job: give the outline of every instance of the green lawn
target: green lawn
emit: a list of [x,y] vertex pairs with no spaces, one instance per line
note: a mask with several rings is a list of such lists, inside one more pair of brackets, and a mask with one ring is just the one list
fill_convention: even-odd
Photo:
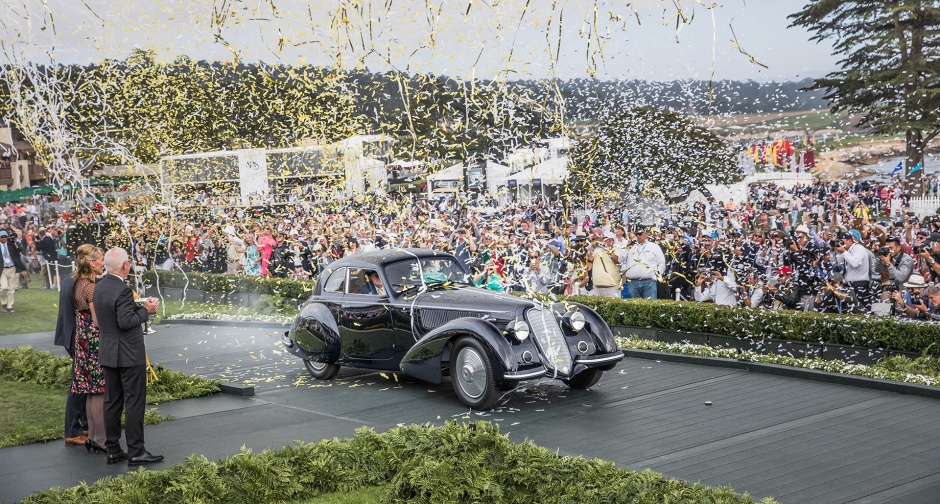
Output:
[[33,442],[59,439],[63,437],[65,402],[65,391],[52,390],[40,385],[6,380],[0,380],[0,420],[0,448]]
[[0,313],[0,335],[21,334],[48,331],[53,331],[55,327],[58,308],[58,290],[41,289],[42,283],[40,275],[33,275],[28,289],[19,289],[15,292],[14,313]]
[[[18,289],[15,294],[14,314],[0,313],[0,336],[41,332],[54,331],[58,309],[58,298],[59,294],[57,290],[41,289],[42,284],[39,275],[34,275],[28,289]],[[188,301],[184,308],[180,301],[167,301],[166,306],[166,316],[183,312],[190,313],[212,311],[220,311],[220,305],[199,303]],[[158,316],[164,315],[162,306],[158,312]],[[232,307],[225,307],[224,311],[231,311]]]

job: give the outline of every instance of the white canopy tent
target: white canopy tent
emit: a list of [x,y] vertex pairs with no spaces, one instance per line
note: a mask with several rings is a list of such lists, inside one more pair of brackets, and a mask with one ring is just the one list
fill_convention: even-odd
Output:
[[427,176],[427,187],[429,194],[436,194],[451,193],[459,191],[463,184],[464,171],[464,167],[463,163],[458,163],[443,169],[436,173]]
[[430,196],[463,191],[465,178],[470,177],[471,186],[475,184],[480,175],[479,171],[482,167],[483,182],[485,180],[485,189],[488,194],[495,195],[499,187],[498,183],[509,175],[510,167],[489,161],[482,166],[478,164],[468,165],[461,163],[455,164],[427,177],[428,183],[428,192]]
[[568,161],[567,157],[549,159],[533,166],[496,180],[497,192],[501,202],[505,203],[514,198],[518,198],[527,201],[545,197],[547,186],[561,186],[567,178],[569,173],[567,165]]

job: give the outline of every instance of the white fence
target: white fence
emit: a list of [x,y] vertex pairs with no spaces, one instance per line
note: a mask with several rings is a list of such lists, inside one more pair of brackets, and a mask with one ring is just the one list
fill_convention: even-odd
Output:
[[911,212],[914,212],[917,217],[922,218],[929,215],[934,215],[940,206],[940,197],[921,197],[919,198],[910,198],[908,204]]

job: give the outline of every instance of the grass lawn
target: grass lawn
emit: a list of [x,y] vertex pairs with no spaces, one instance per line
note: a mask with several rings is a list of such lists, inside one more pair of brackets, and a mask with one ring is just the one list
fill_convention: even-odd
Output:
[[[34,275],[28,289],[18,289],[15,294],[14,314],[0,313],[0,336],[41,332],[54,331],[58,309],[58,300],[59,294],[57,290],[41,289],[42,283],[39,275]],[[191,313],[220,310],[219,305],[199,303],[188,301],[184,308],[180,301],[167,301],[166,306],[166,316],[184,312]],[[158,310],[158,318],[163,316],[163,307]]]
[[41,289],[42,283],[40,275],[33,275],[28,289],[19,289],[15,292],[14,313],[0,313],[0,335],[21,334],[46,331],[53,331],[55,327],[58,308],[58,290]]
[[59,439],[63,437],[63,430],[66,394],[62,391],[49,389],[40,385],[0,379],[0,407],[0,448],[32,442]]

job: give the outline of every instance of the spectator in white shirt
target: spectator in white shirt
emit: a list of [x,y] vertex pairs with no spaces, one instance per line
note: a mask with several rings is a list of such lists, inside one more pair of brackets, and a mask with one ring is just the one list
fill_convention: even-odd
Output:
[[629,281],[628,288],[631,298],[657,299],[657,280],[661,278],[665,270],[666,263],[664,255],[659,245],[648,240],[649,236],[647,228],[639,228],[636,233],[637,243],[623,254],[618,255],[617,259],[624,274],[625,279]]
[[870,262],[871,252],[861,244],[861,233],[854,229],[848,232],[841,233],[842,245],[834,249],[845,262],[844,280],[855,292],[861,311],[864,313],[869,311],[875,295],[870,274]]
[[727,271],[723,273],[718,270],[709,270],[707,269],[700,271],[696,278],[696,282],[694,290],[694,300],[701,302],[712,302],[718,305],[733,306],[737,306],[737,300],[736,296],[737,286],[733,271],[727,267]]

